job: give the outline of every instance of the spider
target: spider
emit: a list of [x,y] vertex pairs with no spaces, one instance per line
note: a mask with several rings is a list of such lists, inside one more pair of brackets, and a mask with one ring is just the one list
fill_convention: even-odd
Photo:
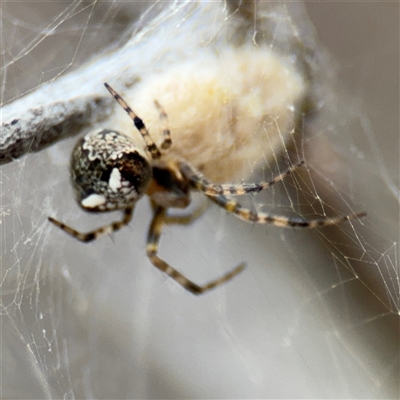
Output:
[[[168,126],[166,113],[157,100],[153,101],[163,124],[163,140],[159,148],[152,139],[142,119],[138,117],[119,94],[108,83],[103,84],[132,120],[134,125],[141,135],[146,145],[146,151],[135,145],[131,139],[123,134],[112,130],[102,130],[89,133],[78,141],[72,153],[71,166],[71,177],[79,204],[87,212],[104,212],[118,210],[123,212],[122,219],[86,233],[82,233],[51,217],[48,218],[51,222],[81,242],[89,242],[120,229],[131,221],[136,202],[145,194],[150,197],[154,214],[148,233],[146,250],[149,258],[153,265],[173,279],[190,292],[196,295],[206,292],[230,280],[244,269],[245,263],[240,264],[224,275],[204,285],[198,285],[187,278],[158,256],[158,246],[163,225],[175,222],[167,213],[169,208],[186,208],[190,202],[190,192],[194,190],[199,191],[216,204],[242,220],[263,224],[270,224],[281,227],[317,228],[335,224],[365,216],[364,212],[343,216],[308,219],[300,217],[288,217],[253,211],[243,207],[235,200],[228,199],[226,195],[241,195],[259,192],[282,180],[303,164],[302,160],[271,180],[254,183],[228,184],[215,184],[209,181],[184,158],[171,161],[164,161],[163,156],[172,146],[171,134]],[[198,216],[194,213],[180,222],[190,223]]]

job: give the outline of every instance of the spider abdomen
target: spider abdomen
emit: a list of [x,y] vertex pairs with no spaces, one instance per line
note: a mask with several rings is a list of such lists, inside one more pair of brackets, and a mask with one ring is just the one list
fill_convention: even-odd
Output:
[[91,132],[78,141],[72,153],[71,164],[71,178],[78,202],[83,209],[90,211],[108,211],[120,209],[124,209],[138,200],[146,191],[152,177],[152,169],[145,153],[132,142],[129,138],[118,132],[109,130],[102,130],[95,132]]

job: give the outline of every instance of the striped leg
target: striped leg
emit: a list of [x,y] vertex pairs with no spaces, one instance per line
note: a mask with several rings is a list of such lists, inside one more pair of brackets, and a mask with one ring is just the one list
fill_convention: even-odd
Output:
[[168,149],[171,147],[172,143],[170,131],[168,125],[168,115],[156,99],[154,102],[160,114],[160,119],[163,123],[163,141],[160,147],[164,150]]
[[84,242],[89,242],[94,240],[106,234],[109,234],[120,229],[131,221],[133,214],[134,207],[130,207],[125,209],[123,219],[98,228],[92,231],[85,233],[80,232],[68,226],[63,223],[56,220],[51,217],[48,217],[48,220],[61,229],[78,240]]
[[217,197],[209,196],[210,200],[219,205],[219,206],[232,213],[242,220],[263,224],[270,224],[281,227],[296,227],[313,229],[331,225],[336,225],[342,222],[360,218],[365,216],[366,212],[357,213],[344,216],[329,217],[311,218],[309,219],[301,217],[288,217],[276,215],[268,213],[254,212],[249,209],[242,207],[238,202],[229,199],[221,195]]
[[148,256],[154,266],[165,273],[193,294],[198,295],[214,288],[228,281],[244,269],[244,264],[241,264],[231,271],[221,277],[202,286],[196,284],[188,279],[163,260],[157,256],[159,243],[162,227],[165,222],[166,214],[166,209],[162,207],[156,207],[154,215],[148,234],[146,251]]
[[284,178],[292,173],[296,169],[304,164],[304,161],[301,161],[274,178],[270,181],[266,182],[234,184],[222,184],[220,185],[211,183],[201,174],[188,164],[180,161],[180,169],[183,174],[192,184],[197,190],[201,191],[208,196],[233,195],[242,195],[250,193],[256,193],[261,191],[284,179]]
[[189,225],[196,221],[196,220],[202,216],[207,209],[209,204],[208,202],[205,202],[188,215],[168,215],[168,214],[165,216],[164,223],[168,225],[172,224],[185,225]]
[[134,124],[137,129],[141,134],[146,144],[148,150],[151,154],[153,159],[159,159],[161,156],[161,152],[151,138],[147,129],[142,119],[139,118],[123,99],[111,86],[106,83],[104,83],[105,86],[118,103],[126,112],[132,120]]

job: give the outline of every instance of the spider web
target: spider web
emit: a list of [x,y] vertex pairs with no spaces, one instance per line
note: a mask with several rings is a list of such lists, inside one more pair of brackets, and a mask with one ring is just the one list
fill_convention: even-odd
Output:
[[[1,103],[5,109],[42,90],[67,76],[74,89],[45,92],[48,109],[62,99],[73,99],[103,82],[106,70],[115,79],[129,79],[132,86],[147,68],[162,69],[170,63],[190,59],[195,54],[227,46],[233,15],[248,18],[237,37],[257,45],[262,41],[298,66],[299,49],[313,50],[306,56],[319,111],[314,118],[303,122],[304,135],[265,154],[265,167],[252,178],[271,178],[289,160],[305,159],[307,168],[267,191],[243,200],[248,206],[285,215],[342,215],[366,210],[367,218],[313,232],[245,224],[213,206],[191,227],[170,226],[164,232],[159,254],[196,282],[208,282],[244,260],[249,267],[237,279],[202,297],[194,297],[153,268],[145,256],[145,238],[152,211],[145,199],[139,203],[129,228],[86,246],[55,230],[46,219],[52,214],[83,231],[110,221],[114,216],[88,216],[76,206],[68,179],[69,154],[76,138],[66,139],[39,152],[26,155],[2,166],[0,173],[1,191],[0,216],[1,238],[1,398],[398,398],[400,281],[398,257],[399,230],[398,123],[398,26],[398,4],[335,4],[306,4],[312,23],[300,4],[260,3],[243,9],[240,2],[186,3],[180,2],[145,4],[127,2],[77,1],[68,2],[2,2],[0,7],[2,27]],[[368,25],[372,19],[379,27],[380,36],[373,36]],[[339,61],[337,65],[316,37],[316,33]],[[93,69],[83,78],[79,68],[89,62]]]

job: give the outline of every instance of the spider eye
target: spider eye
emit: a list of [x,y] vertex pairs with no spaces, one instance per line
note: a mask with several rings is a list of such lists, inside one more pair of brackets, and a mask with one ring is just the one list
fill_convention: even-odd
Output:
[[144,152],[140,149],[127,137],[117,132],[108,130],[103,130],[99,132],[90,133],[83,137],[74,148],[71,161],[71,178],[79,204],[87,211],[107,211],[119,209],[124,209],[135,202],[145,193],[152,176],[152,169]]

